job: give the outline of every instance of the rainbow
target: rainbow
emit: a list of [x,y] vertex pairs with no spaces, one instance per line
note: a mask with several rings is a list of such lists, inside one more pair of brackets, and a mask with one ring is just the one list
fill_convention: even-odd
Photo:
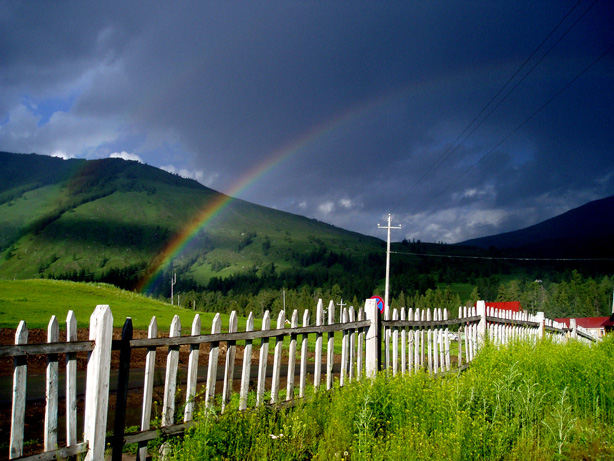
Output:
[[[321,123],[312,127],[302,135],[266,156],[264,160],[237,180],[227,191],[227,195],[221,194],[200,210],[182,231],[176,234],[145,271],[145,275],[137,286],[137,291],[148,292],[160,279],[163,271],[166,267],[212,219],[221,213],[227,205],[257,181],[261,180],[270,172],[285,161],[325,138],[332,133],[351,126],[358,120],[367,116],[376,110],[425,90],[430,91],[436,90],[441,85],[457,80],[446,76],[445,78],[416,83],[406,87],[402,87],[370,100],[365,103],[352,107]],[[463,76],[466,80],[472,73]]]
[[146,276],[141,279],[137,286],[137,291],[144,292],[150,291],[153,286],[157,284],[164,270],[171,260],[181,253],[193,238],[214,218],[219,215],[234,198],[240,195],[257,181],[261,180],[271,171],[288,159],[331,134],[338,131],[366,113],[386,103],[392,96],[388,95],[387,97],[374,99],[367,104],[350,109],[310,129],[301,136],[279,149],[266,156],[265,159],[238,179],[229,189],[226,194],[220,194],[199,211],[181,232],[177,233],[166,246],[154,259],[146,271]]

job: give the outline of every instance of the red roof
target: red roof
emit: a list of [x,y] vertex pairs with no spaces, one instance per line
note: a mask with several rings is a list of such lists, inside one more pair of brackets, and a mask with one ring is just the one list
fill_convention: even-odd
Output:
[[486,302],[486,307],[502,310],[510,311],[515,312],[522,312],[522,308],[519,301],[515,301],[513,302]]
[[[593,329],[609,327],[613,325],[613,323],[610,319],[610,317],[586,317],[584,318],[576,318],[576,325],[585,328],[589,328]],[[555,321],[557,322],[564,323],[569,328],[569,324],[570,318],[556,318]]]

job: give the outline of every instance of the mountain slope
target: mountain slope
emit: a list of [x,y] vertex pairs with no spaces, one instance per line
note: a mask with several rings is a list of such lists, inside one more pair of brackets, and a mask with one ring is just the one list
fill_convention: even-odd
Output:
[[[69,161],[38,155],[11,154],[2,152],[0,156],[0,170],[4,179],[0,184],[0,224],[0,278],[56,277],[82,280],[99,279],[110,281],[119,280],[124,287],[134,284],[168,244],[206,207],[216,201],[226,201],[227,197],[192,180],[186,179],[140,163],[114,159]],[[300,216],[267,208],[236,199],[232,199],[199,230],[175,259],[173,269],[203,286],[213,277],[224,277],[243,272],[273,271],[295,266],[296,260],[322,248],[328,251],[359,256],[381,249],[381,241]]]
[[514,249],[532,253],[537,255],[558,257],[597,257],[614,256],[614,196],[591,202],[560,215],[524,229],[466,241],[459,244],[487,248],[494,247],[500,249]]

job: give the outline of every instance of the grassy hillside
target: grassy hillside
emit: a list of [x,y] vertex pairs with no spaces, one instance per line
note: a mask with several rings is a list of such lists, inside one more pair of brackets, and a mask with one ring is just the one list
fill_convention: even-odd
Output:
[[[127,288],[134,287],[163,249],[207,206],[225,196],[198,183],[149,166],[117,159],[72,162],[43,156],[0,153],[0,168],[15,177],[0,181],[0,279],[55,278],[85,281],[105,281]],[[337,228],[314,220],[252,204],[232,198],[195,236],[173,262],[173,271],[180,274],[181,283],[192,288],[206,286],[212,278],[224,279],[239,274],[271,275],[297,266],[297,261],[314,252],[321,251],[343,254],[357,260],[374,251],[381,252],[381,241]]]
[[[114,318],[114,326],[121,327],[127,318],[131,316],[135,329],[147,329],[152,316],[156,316],[160,330],[168,330],[174,315],[179,315],[184,329],[189,328],[194,316],[194,311],[176,307],[132,292],[119,289],[111,285],[96,283],[80,283],[67,281],[45,280],[18,280],[16,281],[0,281],[0,328],[16,328],[20,320],[25,320],[28,328],[46,328],[52,315],[57,315],[62,329],[69,310],[73,310],[80,328],[89,326],[89,318],[97,305],[101,304],[110,305]],[[201,313],[203,324],[208,325],[214,314]],[[223,325],[228,324],[226,317]]]

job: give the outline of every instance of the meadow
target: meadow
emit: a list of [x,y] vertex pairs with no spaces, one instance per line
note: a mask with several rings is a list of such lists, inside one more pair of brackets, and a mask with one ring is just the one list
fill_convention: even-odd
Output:
[[545,340],[536,345],[516,343],[500,349],[489,345],[482,350],[471,367],[461,374],[434,379],[424,373],[408,376],[389,377],[382,374],[372,381],[363,381],[332,392],[320,392],[292,407],[268,406],[245,412],[228,411],[222,414],[202,409],[196,419],[198,423],[183,438],[173,442],[170,459],[179,460],[213,459],[330,460],[423,460],[438,459],[461,460],[488,459],[515,460],[614,459],[614,336],[591,347],[574,342],[562,346]]
[[[0,280],[0,328],[16,328],[21,320],[25,320],[29,329],[36,328],[46,329],[52,315],[57,315],[61,328],[65,328],[65,320],[69,310],[73,310],[77,319],[79,329],[89,327],[90,316],[98,304],[110,305],[114,318],[114,327],[122,327],[127,317],[131,317],[135,329],[147,330],[151,317],[156,316],[161,330],[168,331],[174,315],[178,314],[184,327],[190,326],[194,316],[194,311],[176,306],[106,284],[102,283],[82,283],[56,280],[35,279],[31,280]],[[204,325],[210,325],[215,314],[200,312]],[[224,315],[223,322],[228,325],[228,315]]]

